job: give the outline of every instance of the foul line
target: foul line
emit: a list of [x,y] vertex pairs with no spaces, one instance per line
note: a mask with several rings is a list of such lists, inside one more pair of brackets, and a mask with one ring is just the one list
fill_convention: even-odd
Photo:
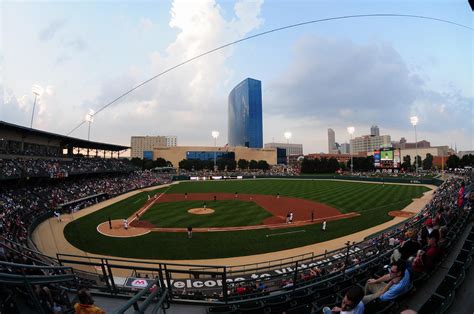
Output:
[[136,221],[136,214],[137,214],[141,217],[143,213],[145,213],[151,206],[155,204],[157,200],[167,192],[171,187],[172,186],[168,186],[168,189],[160,194],[157,198],[153,198],[151,203],[147,206],[144,208],[140,209],[132,215],[130,222],[131,224],[135,219]]
[[281,235],[288,234],[298,233],[302,232],[306,232],[306,230],[297,230],[299,231],[294,231],[279,233],[272,234],[268,235],[267,233],[266,237],[268,238],[268,237]]

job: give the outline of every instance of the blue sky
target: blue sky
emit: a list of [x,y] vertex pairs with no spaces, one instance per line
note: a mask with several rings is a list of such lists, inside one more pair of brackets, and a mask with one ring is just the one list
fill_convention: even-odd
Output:
[[[415,114],[419,116],[418,137],[439,145],[456,145],[459,150],[473,150],[473,31],[440,22],[395,17],[387,18],[376,17],[333,21],[308,25],[271,34],[244,42],[204,57],[171,72],[148,84],[97,115],[91,129],[91,140],[129,145],[131,135],[177,135],[179,145],[212,145],[211,129],[220,130],[219,145],[227,144],[227,95],[233,87],[247,77],[263,80],[264,142],[284,141],[283,134],[287,129],[293,133],[292,143],[304,143],[305,153],[327,151],[327,127],[336,130],[336,142],[348,141],[347,126],[355,125],[355,136],[367,134],[372,124],[378,124],[382,134],[390,134],[395,141],[405,136],[409,142],[415,139],[409,116]],[[306,1],[156,1],[24,2],[4,1],[1,5],[1,89],[4,100],[0,109],[0,120],[28,126],[34,99],[31,88],[38,84],[43,90],[38,102],[34,126],[40,129],[66,134],[82,121],[90,108],[96,110],[133,86],[182,61],[223,44],[275,28],[306,21],[345,15],[384,13],[421,15],[443,19],[474,27],[473,14],[466,1]],[[71,135],[86,138],[87,129],[84,125]]]

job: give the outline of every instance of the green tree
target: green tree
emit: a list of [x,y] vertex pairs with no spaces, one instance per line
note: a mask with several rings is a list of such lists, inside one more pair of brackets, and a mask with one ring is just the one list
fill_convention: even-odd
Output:
[[460,166],[464,167],[467,166],[474,166],[474,155],[470,154],[465,154],[467,155],[463,155],[463,156],[460,160]]
[[179,162],[179,168],[182,169],[189,171],[193,170],[192,169],[192,164],[190,160],[184,159]]
[[237,163],[235,160],[236,159],[229,159],[226,164],[227,166],[227,170],[230,171],[234,171],[236,169]]
[[258,169],[258,162],[255,160],[251,160],[249,163],[249,168],[252,170]]
[[258,163],[258,169],[266,171],[267,170],[270,168],[269,163],[268,165],[267,161],[263,160],[259,160]]
[[239,159],[237,163],[239,169],[244,170],[248,169],[249,167],[249,162],[247,160],[243,159]]
[[460,165],[460,160],[458,156],[454,155],[450,155],[447,160],[446,164],[448,168],[458,168]]
[[156,167],[166,167],[167,165],[167,161],[163,158],[160,157],[155,160],[154,165]]
[[413,163],[413,168],[416,172],[416,170],[417,165],[419,169],[420,168],[422,167],[422,161],[421,156],[417,155],[414,162]]
[[412,170],[411,163],[411,156],[409,155],[407,155],[403,157],[403,161],[401,165],[401,167],[407,171],[411,171]]
[[425,158],[422,163],[424,171],[425,170],[429,170],[433,168],[433,156],[429,153],[427,153]]
[[315,172],[314,161],[313,159],[304,158],[301,163],[301,173],[311,174]]
[[328,172],[331,173],[335,173],[338,169],[339,171],[339,163],[336,158],[332,157],[328,160]]

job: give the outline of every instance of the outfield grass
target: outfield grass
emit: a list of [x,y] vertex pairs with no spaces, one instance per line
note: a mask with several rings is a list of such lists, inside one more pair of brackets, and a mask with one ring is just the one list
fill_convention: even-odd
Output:
[[188,213],[188,209],[203,207],[203,201],[183,201],[159,203],[152,206],[140,219],[146,220],[158,227],[170,228],[175,227],[185,228],[189,226],[198,227],[221,227],[246,226],[262,224],[264,219],[272,216],[269,212],[258,206],[255,202],[235,200],[224,200],[220,201],[207,201],[207,207],[213,209],[215,213],[203,215],[199,215]]
[[[67,240],[80,249],[93,253],[133,258],[158,259],[202,259],[240,256],[271,252],[297,247],[328,240],[366,229],[392,219],[386,214],[390,211],[403,209],[415,198],[421,197],[428,189],[422,186],[392,185],[320,180],[285,180],[262,180],[211,182],[187,182],[157,191],[156,193],[198,193],[223,192],[232,193],[265,194],[297,197],[325,203],[338,209],[342,212],[359,212],[361,216],[328,223],[327,231],[322,233],[320,224],[292,228],[271,230],[267,229],[246,231],[207,233],[194,233],[193,238],[188,240],[185,233],[150,233],[143,236],[131,238],[112,238],[101,235],[95,230],[98,224],[107,220],[109,216],[113,219],[122,219],[129,216],[144,204],[149,193],[141,193],[72,222],[67,225],[64,232]],[[305,232],[267,237],[269,235],[300,230]]]

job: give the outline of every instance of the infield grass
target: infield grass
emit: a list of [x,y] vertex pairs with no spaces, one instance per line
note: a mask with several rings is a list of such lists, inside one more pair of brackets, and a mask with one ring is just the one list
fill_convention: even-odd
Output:
[[[185,182],[168,188],[155,191],[155,193],[209,193],[214,192],[262,194],[289,196],[307,199],[327,204],[338,209],[342,212],[359,212],[360,216],[328,223],[326,232],[321,231],[321,224],[273,230],[266,229],[243,231],[199,233],[195,232],[192,239],[187,239],[186,233],[163,233],[153,232],[140,237],[126,238],[114,238],[103,236],[96,231],[97,225],[107,220],[109,216],[113,219],[123,219],[142,207],[150,192],[138,194],[67,224],[64,232],[68,241],[77,247],[91,253],[133,258],[156,259],[207,259],[251,255],[298,247],[328,240],[360,231],[393,219],[386,214],[390,211],[402,209],[429,189],[422,186],[377,184],[341,181],[317,180],[287,180],[266,179],[260,180],[197,182]],[[285,232],[302,230],[298,233],[278,235]],[[227,219],[240,219],[238,214]],[[183,222],[183,226],[187,226],[187,222]],[[240,202],[244,203],[255,204],[252,202]]]
[[196,208],[201,208],[203,205],[203,201],[181,201],[161,203],[153,205],[140,219],[146,220],[158,227],[171,228],[185,228],[189,226],[198,227],[223,227],[242,226],[257,225],[262,223],[264,219],[272,216],[269,212],[258,206],[255,202],[234,200],[224,200],[220,201],[207,201],[207,207],[213,209],[214,213],[202,215],[192,214],[188,212],[189,209]]

